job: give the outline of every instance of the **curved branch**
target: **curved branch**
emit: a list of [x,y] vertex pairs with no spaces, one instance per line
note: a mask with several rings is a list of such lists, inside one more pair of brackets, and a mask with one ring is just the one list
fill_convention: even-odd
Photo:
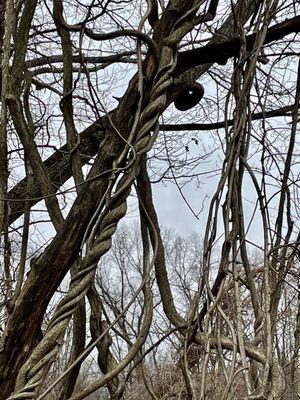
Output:
[[158,61],[158,53],[156,43],[146,34],[137,30],[131,29],[124,29],[107,33],[96,33],[91,29],[86,27],[84,22],[77,24],[71,25],[67,24],[63,17],[61,8],[57,1],[54,1],[54,9],[56,9],[56,14],[57,18],[56,23],[61,25],[65,30],[72,32],[83,32],[90,38],[97,41],[104,41],[114,39],[121,37],[132,37],[140,40],[149,46],[149,48],[156,57]]
[[[264,352],[256,346],[255,346],[250,343],[245,343],[245,350],[247,357],[258,362],[262,364],[266,364],[266,356]],[[209,337],[209,344],[211,348],[219,349],[218,348],[220,342],[222,348],[228,350],[232,351],[234,345],[232,340],[226,337],[222,336],[218,339],[213,337]],[[198,332],[194,338],[194,342],[203,346],[205,346],[207,342],[208,338],[206,333],[202,332]]]

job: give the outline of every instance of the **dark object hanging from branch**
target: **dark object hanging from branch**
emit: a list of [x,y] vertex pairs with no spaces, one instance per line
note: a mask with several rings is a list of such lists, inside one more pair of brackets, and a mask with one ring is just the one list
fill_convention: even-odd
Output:
[[194,107],[199,103],[202,98],[204,94],[204,87],[199,83],[195,82],[194,84],[180,88],[178,94],[174,100],[174,104],[177,110],[184,111],[188,110]]

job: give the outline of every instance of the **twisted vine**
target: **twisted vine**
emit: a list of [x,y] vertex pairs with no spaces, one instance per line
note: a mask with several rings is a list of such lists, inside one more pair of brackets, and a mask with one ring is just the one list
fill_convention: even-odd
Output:
[[156,132],[151,136],[149,132],[157,123],[159,117],[166,107],[167,91],[173,82],[171,75],[177,63],[177,54],[173,47],[162,47],[160,67],[156,75],[150,95],[148,106],[143,111],[140,116],[135,142],[133,146],[135,153],[135,158],[131,162],[131,167],[123,172],[122,176],[117,180],[120,169],[116,168],[114,179],[116,188],[112,195],[113,185],[111,185],[110,193],[106,195],[105,207],[96,222],[99,228],[93,238],[89,237],[87,241],[89,245],[85,256],[81,261],[78,273],[71,281],[68,294],[60,301],[41,342],[37,346],[18,374],[15,391],[7,400],[36,399],[39,389],[44,380],[45,376],[56,356],[62,343],[64,334],[75,310],[80,301],[85,295],[93,279],[98,261],[111,248],[112,237],[117,228],[118,222],[125,216],[127,208],[127,200],[133,183],[139,171],[139,166],[142,155],[151,149],[156,137]]

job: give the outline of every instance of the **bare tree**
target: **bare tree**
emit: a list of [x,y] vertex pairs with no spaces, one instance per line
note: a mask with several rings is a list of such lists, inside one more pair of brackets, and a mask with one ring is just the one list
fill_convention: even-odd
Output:
[[[179,356],[176,362],[184,388],[176,398],[194,399],[214,396],[212,369],[222,384],[222,398],[279,399],[286,395],[295,398],[299,396],[299,303],[298,299],[299,213],[299,177],[297,131],[300,98],[299,47],[300,14],[298,2],[243,0],[232,1],[172,0],[122,1],[5,0],[0,5],[1,86],[0,169],[1,282],[0,399],[44,399],[54,388],[59,399],[83,400],[105,386],[111,399],[120,399],[129,387],[131,377],[138,376],[154,399],[159,396],[151,385],[144,359],[168,338],[178,345]],[[170,254],[161,231],[152,193],[153,182],[173,182],[196,219],[197,213],[184,194],[184,186],[191,182],[200,185],[212,175],[215,179],[211,197],[200,199],[207,222],[198,239],[178,240]],[[106,285],[100,274],[103,257],[110,249],[119,222],[126,216],[129,195],[135,196],[140,231],[130,248],[120,246],[117,260],[121,278]],[[100,374],[83,388],[75,385],[84,359],[98,351],[97,362]],[[50,384],[54,364],[64,350],[64,339],[72,328],[72,343],[63,372]],[[156,313],[160,313],[166,331],[158,330]],[[258,262],[253,261],[253,249],[258,252]],[[190,245],[199,246],[191,253]]]

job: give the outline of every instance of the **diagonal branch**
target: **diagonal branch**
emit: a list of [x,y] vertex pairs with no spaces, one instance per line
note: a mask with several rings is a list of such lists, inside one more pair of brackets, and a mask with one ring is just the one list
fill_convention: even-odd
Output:
[[[235,120],[231,119],[230,120],[213,123],[196,123],[174,124],[164,124],[160,125],[160,130],[167,131],[203,131],[214,130],[224,128],[227,126],[232,126]],[[275,110],[271,110],[266,112],[261,112],[252,114],[252,121],[270,118],[286,116],[292,111],[294,106],[285,106]]]
[[[101,124],[96,122],[84,130],[80,135],[80,143],[78,148],[82,165],[87,164],[91,158],[96,155],[100,143],[103,139],[105,135],[105,128],[108,122],[103,117]],[[72,176],[70,167],[67,156],[68,152],[67,145],[64,145],[46,160],[44,162],[46,168],[54,186],[58,189]],[[26,197],[27,178],[25,178],[9,191],[8,196],[9,207],[10,211],[9,222],[12,223],[22,216],[25,208]],[[203,124],[196,123],[175,125],[176,124],[166,124],[160,125],[160,129],[166,131],[184,131],[193,130],[204,131],[225,128],[225,121],[220,122]],[[252,115],[252,120],[257,120],[267,118],[278,117],[288,115],[294,106],[286,106],[271,111],[256,113]],[[30,197],[32,207],[43,199],[39,186],[35,180]],[[227,120],[228,126],[232,126],[234,120]]]
[[[217,63],[222,65],[226,64],[227,60],[239,54],[241,43],[241,38],[235,38],[223,42],[179,53],[177,68],[175,69],[174,76],[178,76],[184,72],[194,67],[205,64]],[[300,16],[294,17],[278,24],[274,25],[268,29],[264,42],[264,45],[271,43],[293,33],[299,33],[300,29]],[[251,50],[255,41],[256,33],[246,36],[246,44],[247,50]]]

